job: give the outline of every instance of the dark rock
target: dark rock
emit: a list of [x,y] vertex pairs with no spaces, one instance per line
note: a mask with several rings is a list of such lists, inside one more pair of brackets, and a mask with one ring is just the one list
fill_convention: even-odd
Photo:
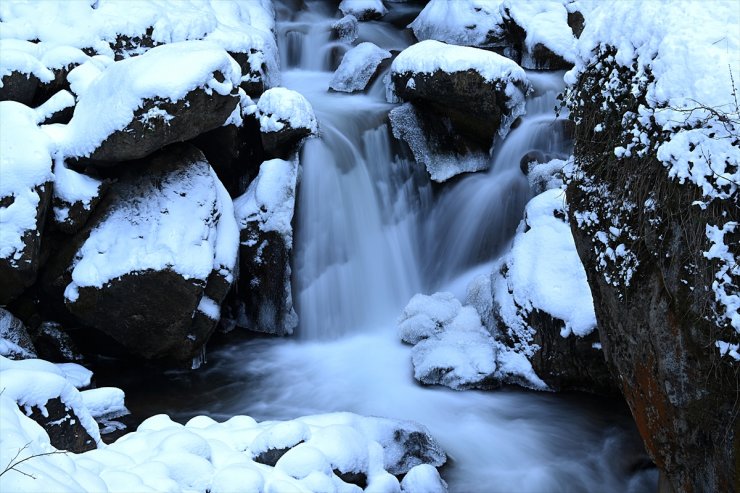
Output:
[[261,138],[263,147],[267,155],[272,158],[288,159],[295,154],[303,140],[311,135],[311,130],[301,127],[295,128],[288,126],[276,132],[263,132]]
[[[252,459],[253,461],[273,467],[275,466],[279,459],[289,451],[293,447],[288,447],[284,448],[279,448],[281,449],[272,448],[260,453]],[[302,441],[295,444],[302,443]]]
[[141,55],[150,49],[160,45],[161,43],[153,40],[152,36],[153,32],[153,27],[149,26],[143,34],[131,36],[123,34],[118,34],[115,39],[111,44],[111,48],[114,53],[114,60],[118,61],[135,56]]
[[[124,161],[143,158],[170,144],[189,140],[205,132],[222,126],[232,113],[240,101],[237,92],[223,96],[214,91],[209,95],[201,88],[189,92],[183,99],[176,101],[165,99],[146,99],[140,108],[135,111],[132,121],[122,129],[110,134],[87,159],[99,166],[114,166]],[[150,110],[161,110],[171,117],[167,119],[160,115],[152,117],[146,116]]]
[[262,139],[259,129],[259,123],[252,117],[245,117],[243,125],[239,127],[232,125],[222,126],[198,136],[191,142],[202,151],[231,196],[235,197],[245,192],[247,184],[258,174],[259,166],[266,158],[262,145]]
[[0,306],[0,354],[10,359],[24,359],[37,357],[36,350],[23,322],[8,311]]
[[340,479],[344,482],[349,484],[353,484],[360,487],[364,490],[367,486],[367,474],[363,472],[343,472],[338,469],[334,469],[333,472]]
[[410,469],[420,464],[429,464],[438,467],[445,463],[447,458],[445,454],[437,443],[429,434],[422,431],[409,429],[400,427],[394,431],[393,440],[396,445],[401,447],[403,453],[398,461],[385,465],[387,471],[394,475],[399,475],[407,473]]
[[520,169],[525,175],[529,174],[530,166],[534,163],[543,163],[547,162],[547,161],[543,153],[537,150],[528,152],[520,159]]
[[568,26],[572,28],[573,33],[576,38],[580,38],[581,33],[582,33],[585,26],[585,21],[584,17],[582,13],[578,11],[568,12],[567,20]]
[[247,95],[253,98],[257,98],[268,88],[266,84],[267,74],[269,70],[268,66],[263,61],[258,69],[253,68],[249,58],[255,57],[261,59],[265,58],[263,53],[255,49],[251,49],[249,53],[241,52],[228,52],[240,66],[243,74],[249,76],[244,78],[240,85]]
[[17,71],[13,71],[9,75],[2,76],[2,87],[0,87],[0,101],[11,100],[30,106],[33,102],[36,91],[39,85],[40,81],[34,74],[25,74]]
[[[0,300],[0,305],[5,305],[20,294],[35,282],[40,263],[41,240],[48,207],[50,203],[52,194],[52,184],[49,182],[34,188],[33,193],[38,195],[39,199],[36,211],[36,220],[37,230],[27,230],[22,238],[24,245],[23,249],[10,258],[0,258]],[[13,197],[3,197],[0,201],[0,207],[9,207],[13,202]]]
[[375,7],[371,6],[366,8],[353,7],[348,5],[346,6],[340,3],[339,8],[342,13],[346,16],[351,15],[360,21],[380,20],[388,11],[382,2],[382,0],[378,0]]
[[63,330],[61,324],[55,322],[47,321],[41,324],[33,336],[39,354],[41,358],[49,361],[60,362],[81,362],[83,357],[72,338]]
[[[58,230],[65,234],[70,235],[74,234],[82,229],[111,185],[111,180],[102,180],[98,187],[97,194],[91,197],[87,204],[79,200],[71,203],[55,193],[52,200],[52,207],[54,211],[52,225]],[[74,171],[68,170],[67,173],[74,173]]]
[[48,435],[52,446],[60,450],[64,450],[76,453],[80,453],[98,448],[95,441],[81,424],[80,420],[73,411],[64,404],[58,396],[50,400],[45,404],[46,414],[36,407],[32,407],[29,417],[38,423]]
[[541,348],[529,359],[536,373],[551,389],[557,391],[574,390],[605,395],[618,394],[619,390],[608,369],[600,344],[599,333],[595,330],[583,338],[572,334],[567,337],[560,336],[565,323],[540,310],[535,310],[528,314],[526,321],[535,331],[532,342]]

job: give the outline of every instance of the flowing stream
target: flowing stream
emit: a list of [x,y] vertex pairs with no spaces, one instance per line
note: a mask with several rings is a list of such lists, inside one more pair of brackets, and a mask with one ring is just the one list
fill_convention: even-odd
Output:
[[[302,174],[295,223],[294,294],[300,319],[297,337],[290,339],[259,338],[233,342],[209,353],[208,365],[193,375],[176,372],[123,386],[131,407],[142,412],[167,412],[179,420],[203,413],[222,419],[235,414],[248,414],[257,419],[290,419],[301,415],[337,411],[415,420],[427,426],[449,454],[450,461],[442,472],[452,492],[566,491],[637,492],[656,490],[656,476],[624,405],[583,395],[538,393],[509,388],[493,392],[465,391],[421,387],[413,379],[409,347],[399,342],[394,325],[404,305],[416,293],[450,290],[464,300],[466,284],[478,274],[490,272],[491,263],[506,249],[531,194],[519,164],[522,156],[535,149],[549,157],[565,157],[570,146],[552,110],[562,85],[562,74],[529,74],[535,90],[528,101],[526,117],[495,150],[491,170],[454,179],[443,187],[433,186],[393,138],[386,122],[389,109],[381,76],[364,95],[327,92],[331,74],[348,45],[330,39],[335,10],[333,2],[306,2],[307,9],[297,13],[287,5],[278,5],[278,33],[284,85],[305,95],[312,103],[320,124],[321,137],[306,142],[301,155]],[[412,43],[408,33],[384,22],[361,23],[359,41],[371,41],[387,49],[400,50]],[[410,9],[400,3],[391,8]]]

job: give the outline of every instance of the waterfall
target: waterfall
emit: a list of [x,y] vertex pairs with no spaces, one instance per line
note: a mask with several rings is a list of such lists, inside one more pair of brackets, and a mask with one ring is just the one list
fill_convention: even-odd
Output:
[[[442,472],[451,492],[565,491],[570,492],[642,492],[655,490],[655,471],[641,468],[645,449],[622,402],[580,396],[529,392],[513,389],[485,392],[422,387],[413,379],[410,351],[396,336],[396,319],[412,294],[446,289],[460,296],[476,273],[490,272],[491,263],[506,249],[531,193],[519,163],[523,155],[534,150],[546,158],[563,158],[569,153],[569,143],[552,110],[562,85],[562,74],[529,74],[534,90],[527,101],[527,114],[503,141],[495,142],[491,170],[456,178],[440,187],[432,186],[425,171],[409,160],[390,135],[386,113],[395,106],[387,103],[380,82],[364,94],[341,94],[326,92],[333,70],[350,45],[331,39],[331,24],[336,21],[336,2],[283,0],[278,6],[278,34],[284,85],[303,94],[312,103],[320,125],[320,137],[306,141],[300,157],[302,172],[295,217],[293,291],[300,320],[297,339],[256,338],[213,351],[208,365],[184,383],[177,377],[137,397],[144,402],[179,402],[165,411],[180,421],[204,413],[222,421],[236,414],[247,414],[259,420],[291,419],[302,415],[338,411],[413,420],[425,425],[448,453],[451,462]],[[382,22],[361,23],[359,41],[371,40],[385,49],[401,49],[412,42],[407,33]],[[146,384],[135,386],[137,392],[146,392]]]

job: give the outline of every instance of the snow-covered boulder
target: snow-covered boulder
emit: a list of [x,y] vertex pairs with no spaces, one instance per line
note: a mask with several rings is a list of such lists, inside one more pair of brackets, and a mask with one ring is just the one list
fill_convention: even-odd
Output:
[[373,77],[377,76],[382,61],[391,58],[391,53],[370,42],[363,42],[346,52],[339,66],[335,72],[328,87],[332,90],[342,92],[352,92],[365,90]]
[[547,385],[536,375],[525,356],[507,347],[500,341],[494,338],[482,324],[480,315],[473,306],[463,305],[450,293],[436,293],[430,296],[419,294],[414,296],[404,310],[399,320],[398,330],[401,339],[414,345],[411,352],[415,378],[422,383],[443,385],[457,390],[472,389],[490,389],[498,387],[503,383],[512,383],[539,390],[547,389]]
[[574,389],[602,393],[613,393],[616,389],[605,363],[598,336],[592,298],[585,272],[577,253],[565,210],[565,191],[557,187],[539,194],[528,203],[523,220],[516,234],[511,250],[494,269],[490,280],[493,297],[493,314],[506,344],[528,358],[537,374],[554,390]]
[[[413,103],[425,126],[433,129],[443,120],[441,127],[432,131],[424,130],[424,134],[431,134],[440,144],[425,146],[431,149],[455,149],[458,154],[471,154],[471,143],[463,146],[443,142],[454,138],[447,136],[461,135],[476,145],[478,153],[490,150],[495,135],[505,136],[514,120],[525,112],[525,96],[530,86],[523,69],[514,62],[495,53],[480,49],[450,45],[436,41],[428,40],[413,45],[400,53],[391,64],[391,81],[394,93],[402,99]],[[434,168],[448,170],[437,174],[440,178],[453,172],[449,165],[454,159],[449,150]],[[473,157],[459,172],[485,167],[473,151]],[[406,115],[406,126],[413,126],[411,116]],[[435,159],[427,157],[427,164]]]
[[69,169],[63,162],[59,161],[54,164],[54,189],[52,201],[53,215],[53,223],[61,231],[68,234],[72,234],[80,230],[87,221],[109,186],[109,182],[100,180],[85,174]]
[[501,1],[481,0],[458,0],[453,3],[446,0],[430,0],[416,18],[409,26],[419,41],[430,40],[435,40],[455,45],[479,47],[490,47],[503,39],[505,34],[500,7]]
[[142,55],[113,63],[103,70],[102,74],[91,82],[82,94],[62,138],[61,147],[65,156],[88,159],[100,165],[113,165],[122,161],[142,158],[171,143],[185,141],[225,123],[239,103],[238,87],[241,79],[241,69],[227,52],[215,44],[202,41],[189,41],[158,46]]
[[220,305],[233,281],[238,245],[238,231],[230,198],[200,151],[188,145],[169,148],[151,157],[137,169],[120,177],[109,193],[110,198],[91,222],[50,263],[44,282],[46,290],[64,299],[67,309],[85,324],[106,333],[133,353],[146,358],[164,358],[178,362],[188,361],[197,353],[212,333],[220,316]]
[[355,17],[360,21],[376,20],[381,18],[388,13],[388,9],[384,5],[382,0],[342,0],[339,5],[339,10],[345,15],[351,15]]
[[282,87],[275,87],[264,92],[256,104],[247,109],[259,120],[263,146],[268,155],[283,159],[288,159],[296,152],[301,141],[309,136],[317,134],[318,130],[318,124],[312,107],[306,98],[299,93]]
[[0,307],[0,355],[12,359],[27,359],[36,357],[36,350],[23,322],[8,311]]
[[52,193],[51,140],[37,127],[37,115],[35,111],[15,101],[2,101],[0,105],[0,188],[0,258],[0,304],[5,304],[19,294],[35,281],[39,265],[41,239],[45,218]]
[[298,162],[275,159],[262,163],[258,176],[253,180],[245,193],[234,201],[235,212],[240,231],[239,278],[236,285],[239,295],[236,320],[237,325],[256,331],[280,335],[291,334],[298,323],[292,300],[290,261],[293,243],[292,219],[294,214],[298,176]]

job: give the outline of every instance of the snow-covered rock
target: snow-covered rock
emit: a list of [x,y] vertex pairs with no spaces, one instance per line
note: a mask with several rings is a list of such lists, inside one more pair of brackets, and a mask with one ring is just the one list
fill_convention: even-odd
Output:
[[526,358],[492,337],[490,332],[483,325],[479,314],[473,306],[464,306],[450,293],[436,293],[430,296],[417,294],[410,301],[399,320],[399,336],[405,341],[415,345],[411,351],[415,379],[426,384],[440,384],[457,390],[472,389],[493,389],[504,383],[513,383],[539,390],[546,389],[547,385],[536,375]]
[[312,107],[306,98],[299,93],[282,87],[275,87],[264,92],[256,104],[246,110],[254,115],[259,120],[263,146],[266,152],[272,156],[287,159],[296,151],[300,142],[307,137],[318,133],[318,124]]
[[62,289],[67,309],[87,325],[103,331],[132,352],[147,358],[164,358],[181,362],[189,360],[207,340],[219,319],[219,306],[233,281],[238,244],[238,228],[234,218],[232,201],[201,153],[190,145],[169,148],[149,158],[142,168],[122,176],[110,191],[112,197],[95,221],[75,236],[69,246],[53,260],[45,281],[51,291]]
[[53,212],[53,220],[56,227],[65,233],[72,234],[78,231],[86,222],[108,188],[108,183],[85,174],[77,172],[67,167],[62,160],[56,160],[54,167],[54,190],[52,202]]
[[240,231],[240,260],[238,286],[239,297],[236,323],[251,330],[279,335],[291,334],[298,323],[292,300],[290,259],[293,245],[292,221],[294,213],[299,170],[297,160],[289,161],[275,159],[262,163],[258,176],[253,180],[245,193],[234,201],[235,212]]
[[[513,121],[525,112],[524,101],[530,86],[524,70],[514,62],[495,53],[476,48],[449,45],[438,41],[428,40],[413,45],[400,53],[391,64],[391,81],[395,94],[402,99],[413,103],[417,111],[421,111],[427,127],[442,126],[434,131],[425,130],[424,134],[436,135],[435,139],[443,143],[436,145],[414,146],[420,148],[457,149],[461,146],[443,140],[452,140],[458,134],[468,139],[479,149],[471,153],[471,144],[464,145],[465,151],[457,154],[472,154],[472,159],[462,161],[467,163],[460,172],[475,168],[482,169],[479,153],[490,151],[495,134],[505,137]],[[455,170],[451,165],[454,159],[448,149],[440,164],[433,167],[445,170],[436,174],[441,178]],[[413,127],[413,114],[403,114],[405,127]],[[427,157],[427,162],[433,162],[434,158]]]
[[481,0],[458,0],[453,3],[446,0],[430,0],[416,18],[409,26],[418,40],[435,40],[456,45],[480,47],[491,47],[504,38],[503,19],[500,10],[501,1]]
[[44,221],[52,193],[52,176],[51,140],[37,127],[37,115],[35,111],[15,101],[2,101],[0,105],[0,187],[0,257],[0,304],[5,304],[34,282],[39,265],[40,247]]
[[365,90],[371,79],[375,76],[382,61],[391,58],[391,53],[370,42],[363,42],[346,52],[338,68],[334,73],[329,85],[330,89],[341,92],[352,92]]
[[0,306],[0,355],[12,359],[21,359],[36,358],[36,351],[32,341],[22,321]]
[[345,16],[333,23],[331,26],[334,36],[341,41],[348,43],[354,42],[358,36],[359,27],[357,18],[352,15],[345,15]]
[[342,0],[339,5],[339,10],[345,15],[351,15],[355,17],[360,21],[375,20],[382,18],[388,11],[382,0]]
[[212,43],[201,41],[189,41],[158,46],[142,55],[113,63],[102,72],[79,97],[72,119],[64,130],[60,143],[64,156],[86,158],[100,164],[112,165],[122,161],[142,158],[170,143],[188,140],[204,132],[223,125],[233,112],[240,100],[237,90],[240,83],[241,73],[239,66],[223,49]]

